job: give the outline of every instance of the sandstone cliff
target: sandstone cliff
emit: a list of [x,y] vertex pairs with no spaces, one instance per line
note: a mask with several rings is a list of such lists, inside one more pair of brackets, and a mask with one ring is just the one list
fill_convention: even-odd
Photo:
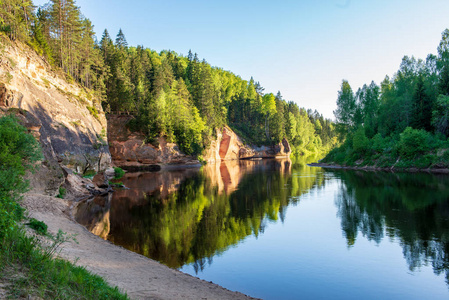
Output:
[[[200,163],[195,157],[183,154],[179,149],[176,144],[166,142],[165,138],[159,138],[159,146],[155,148],[152,144],[145,143],[145,136],[137,132],[131,132],[126,125],[133,117],[128,115],[108,115],[108,132],[109,148],[114,164],[123,168],[131,169],[154,165],[165,166],[174,164],[189,165],[196,165]],[[229,127],[225,127],[216,131],[216,138],[212,140],[209,147],[204,152],[203,159],[209,163],[219,163],[223,161],[257,158],[285,158],[289,157],[291,150],[288,141],[285,139],[279,144],[272,146],[253,147],[246,145]]]
[[206,161],[212,163],[230,160],[248,159],[255,158],[286,158],[290,156],[291,150],[288,141],[284,138],[281,143],[273,146],[263,146],[259,147],[246,145],[230,128],[224,127],[223,129],[217,130],[216,134],[217,138],[211,142],[210,147],[205,151],[205,155],[203,157]]
[[13,42],[0,34],[0,114],[15,113],[24,125],[39,139],[42,146],[45,158],[40,169],[38,176],[31,182],[34,192],[52,195],[56,194],[59,187],[64,181],[65,177],[60,165],[66,166],[71,170],[78,173],[82,173],[88,170],[98,171],[104,169],[110,165],[111,161],[106,138],[106,119],[99,102],[86,90],[75,83],[69,83],[63,74],[52,71],[50,66],[29,47],[19,42]]
[[[176,144],[166,142],[165,138],[160,138],[158,148],[145,142],[145,136],[137,132],[131,132],[126,125],[133,117],[128,115],[108,115],[108,132],[109,148],[114,164],[123,168],[131,169],[154,165],[165,166],[173,164],[192,165],[196,165],[200,163],[195,157],[183,154],[179,149]],[[216,138],[212,140],[209,147],[204,152],[203,159],[209,163],[219,163],[223,161],[256,158],[285,158],[289,157],[291,150],[288,141],[285,139],[279,144],[272,146],[253,147],[246,145],[228,126],[216,131]]]
[[146,166],[162,165],[163,166],[176,164],[179,165],[199,165],[199,161],[195,157],[182,153],[175,143],[169,143],[163,138],[159,138],[159,146],[157,147],[145,142],[145,136],[138,132],[131,132],[126,125],[133,117],[128,115],[111,115],[108,115],[108,132],[109,148],[114,164],[125,169],[130,169],[143,168]]

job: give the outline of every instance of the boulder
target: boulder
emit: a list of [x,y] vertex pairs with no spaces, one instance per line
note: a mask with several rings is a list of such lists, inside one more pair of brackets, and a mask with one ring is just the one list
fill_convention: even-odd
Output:
[[110,187],[109,186],[109,180],[108,178],[105,174],[105,172],[99,172],[93,177],[92,181],[95,186],[102,189]]

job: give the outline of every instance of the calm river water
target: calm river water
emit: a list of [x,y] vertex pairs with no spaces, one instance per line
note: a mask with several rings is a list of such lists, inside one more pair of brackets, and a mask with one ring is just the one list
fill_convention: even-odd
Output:
[[304,163],[287,160],[261,160],[229,162],[192,169],[175,170],[152,173],[128,173],[121,181],[131,189],[117,191],[108,199],[98,198],[79,207],[76,219],[94,233],[114,243],[159,261],[169,266],[233,290],[264,299],[449,299],[449,175],[441,175],[334,170],[309,167]]

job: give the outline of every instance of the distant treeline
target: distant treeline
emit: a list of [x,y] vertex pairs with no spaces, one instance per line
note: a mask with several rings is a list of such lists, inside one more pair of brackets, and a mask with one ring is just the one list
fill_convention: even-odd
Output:
[[358,160],[363,160],[363,164],[376,164],[380,166],[421,167],[440,167],[447,166],[449,162],[449,154],[446,150],[449,146],[447,139],[449,132],[449,32],[447,28],[442,34],[442,39],[438,47],[438,55],[429,54],[425,60],[405,56],[402,60],[399,70],[391,79],[387,76],[378,87],[373,81],[370,85],[365,85],[354,93],[348,81],[343,80],[337,101],[337,109],[334,113],[337,121],[337,129],[341,138],[346,140],[344,144],[330,153],[326,160],[346,164],[353,164]]
[[2,0],[0,4],[0,29],[12,39],[17,39],[28,43],[53,66],[66,72],[67,77],[94,91],[106,112],[130,113],[136,117],[129,125],[131,129],[145,133],[149,142],[155,143],[160,136],[164,136],[170,141],[175,141],[186,154],[200,154],[215,133],[215,129],[228,125],[250,143],[258,145],[278,143],[285,136],[298,154],[305,154],[329,151],[337,142],[334,125],[317,112],[300,108],[293,102],[286,102],[280,94],[264,93],[264,88],[252,78],[248,81],[228,71],[212,66],[190,51],[186,57],[171,51],[156,52],[143,46],[133,47],[128,46],[124,33],[120,30],[114,41],[105,29],[100,42],[96,41],[92,23],[82,15],[74,0],[51,0],[48,4],[36,9],[31,0]]

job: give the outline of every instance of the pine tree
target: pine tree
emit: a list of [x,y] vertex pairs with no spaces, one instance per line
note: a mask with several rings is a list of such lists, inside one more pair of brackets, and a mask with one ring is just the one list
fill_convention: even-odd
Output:
[[116,38],[115,45],[120,49],[129,47],[128,46],[128,45],[124,34],[121,28],[120,28]]

